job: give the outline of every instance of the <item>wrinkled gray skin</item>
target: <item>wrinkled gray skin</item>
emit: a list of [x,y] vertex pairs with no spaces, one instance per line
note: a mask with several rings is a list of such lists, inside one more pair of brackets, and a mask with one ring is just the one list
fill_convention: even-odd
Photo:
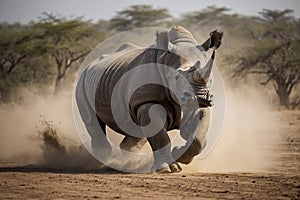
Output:
[[[154,159],[154,164],[153,168],[158,172],[179,172],[181,169],[178,163],[189,164],[195,156],[199,154],[205,145],[205,137],[209,126],[210,118],[210,110],[209,106],[201,106],[195,105],[196,94],[198,89],[208,88],[208,84],[213,62],[215,49],[220,46],[222,34],[215,31],[210,34],[210,38],[200,46],[190,33],[180,26],[176,26],[167,32],[162,32],[157,34],[156,43],[152,46],[147,48],[143,48],[130,44],[125,44],[120,47],[117,52],[110,55],[105,55],[92,63],[86,70],[88,74],[97,74],[96,71],[101,71],[102,75],[97,82],[97,89],[85,92],[88,97],[85,100],[93,97],[95,91],[95,102],[90,102],[97,115],[98,121],[104,133],[106,125],[115,131],[126,136],[120,144],[121,149],[133,152],[138,152],[144,145],[148,141],[153,151]],[[111,108],[112,96],[112,92],[118,80],[129,70],[147,63],[159,63],[173,68],[181,75],[185,77],[193,87],[192,92],[184,89],[181,101],[189,103],[190,101],[193,106],[181,106],[174,94],[164,87],[154,84],[145,85],[134,92],[129,101],[130,115],[136,124],[144,126],[150,123],[149,112],[150,107],[156,104],[162,105],[166,111],[167,115],[167,120],[163,128],[156,134],[150,137],[145,136],[135,137],[119,128],[114,119]],[[167,131],[180,128],[180,135],[187,141],[185,145],[181,147],[175,147],[172,151],[169,137]],[[155,74],[150,75],[155,76],[171,85],[179,88],[182,87],[180,82],[176,82],[176,77],[167,77],[159,71]],[[108,140],[101,143],[103,150],[109,155],[111,150]],[[131,84],[129,79],[124,85],[123,91],[125,96],[130,89]],[[211,48],[213,49],[213,56],[209,59],[206,58],[206,51]],[[157,122],[165,120],[158,112],[155,118]],[[85,88],[87,88],[91,81],[89,78],[85,78]],[[77,92],[77,99],[83,98],[81,93]],[[120,104],[126,106],[126,101],[121,99]],[[138,77],[137,73],[133,78]],[[164,151],[156,151],[162,149]]]

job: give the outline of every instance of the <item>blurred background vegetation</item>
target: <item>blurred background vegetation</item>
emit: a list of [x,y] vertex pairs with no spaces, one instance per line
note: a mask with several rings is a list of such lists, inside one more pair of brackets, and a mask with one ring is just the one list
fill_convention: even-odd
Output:
[[225,7],[210,6],[203,10],[187,13],[178,18],[171,16],[167,9],[159,9],[146,5],[135,5],[118,12],[110,20],[100,20],[96,23],[78,18],[67,18],[59,17],[50,13],[42,13],[38,21],[32,21],[27,24],[16,23],[12,24],[0,23],[0,104],[23,102],[24,95],[21,91],[25,89],[34,95],[40,95],[59,96],[64,88],[71,90],[78,69],[87,54],[100,42],[116,33],[134,28],[155,26],[169,28],[174,25],[180,25],[188,29],[199,38],[200,42],[204,41],[210,32],[216,28],[224,32],[223,45],[218,51],[217,64],[223,76],[231,86],[246,85],[253,85],[267,95],[272,104],[290,109],[299,108],[300,102],[300,36],[300,20],[293,17],[293,10],[271,10],[265,9],[260,12],[258,17],[233,14],[228,14],[229,9]]

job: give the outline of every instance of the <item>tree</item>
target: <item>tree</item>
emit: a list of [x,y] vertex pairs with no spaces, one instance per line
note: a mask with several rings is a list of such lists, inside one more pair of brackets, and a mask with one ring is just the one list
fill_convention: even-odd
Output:
[[38,41],[39,34],[37,30],[32,28],[31,26],[25,26],[18,24],[9,25],[7,24],[1,24],[0,27],[0,89],[0,101],[8,101],[10,97],[10,92],[11,86],[17,84],[13,81],[10,78],[13,72],[17,67],[22,65],[27,59],[36,55],[42,54],[45,50],[42,43]]
[[96,41],[103,36],[96,30],[96,28],[87,22],[83,21],[79,18],[68,20],[56,17],[50,14],[45,13],[46,17],[41,22],[36,25],[40,27],[44,30],[43,38],[44,38],[46,47],[48,52],[54,60],[56,65],[57,70],[57,74],[55,82],[55,89],[54,94],[58,94],[63,86],[63,81],[67,71],[71,67],[82,60],[91,50],[94,45],[92,41]]
[[202,10],[184,14],[182,18],[182,23],[186,24],[188,26],[195,26],[213,24],[221,21],[224,16],[226,16],[228,15],[224,13],[230,11],[230,9],[225,7],[217,7],[214,5],[210,6],[208,6],[208,7]]
[[288,108],[294,108],[300,104],[300,96],[296,96],[292,101],[291,96],[292,92],[295,87],[300,81],[300,51],[299,22],[286,15],[291,13],[291,10],[277,11],[264,10],[260,13],[262,16],[263,26],[266,28],[264,32],[261,36],[259,36],[249,29],[248,30],[251,34],[253,38],[253,45],[246,49],[243,55],[238,55],[235,60],[237,63],[237,67],[235,71],[235,76],[254,74],[259,74],[264,79],[261,83],[262,85],[266,85],[271,82],[279,99],[280,104]]
[[264,9],[260,12],[259,13],[262,17],[260,18],[262,21],[269,22],[273,24],[275,23],[282,22],[284,23],[293,21],[295,19],[292,16],[292,15],[294,11],[289,9],[281,10],[276,10]]
[[118,12],[117,15],[110,20],[111,24],[111,28],[116,30],[119,31],[123,31],[135,28],[150,26],[156,26],[160,23],[169,18],[170,16],[167,10],[168,9],[154,9],[152,6],[148,5],[135,5],[128,8]]

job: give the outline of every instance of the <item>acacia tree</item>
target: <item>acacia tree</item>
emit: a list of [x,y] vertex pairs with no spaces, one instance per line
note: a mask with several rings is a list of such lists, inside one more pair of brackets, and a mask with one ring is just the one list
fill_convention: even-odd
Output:
[[46,38],[45,46],[47,46],[48,52],[54,60],[56,65],[57,70],[57,74],[55,82],[55,89],[54,94],[58,94],[63,86],[63,81],[69,68],[73,66],[80,61],[92,50],[90,49],[94,46],[94,42],[101,38],[102,36],[96,29],[95,27],[79,18],[68,20],[56,17],[47,13],[45,18],[37,25],[43,29],[44,33],[43,37]]
[[111,19],[110,22],[111,23],[110,27],[118,31],[123,31],[128,30],[134,28],[149,26],[155,26],[162,23],[165,20],[170,17],[170,16],[167,9],[156,9],[149,5],[133,5],[135,6],[130,6],[130,7],[118,12],[116,16]]
[[222,21],[222,19],[229,16],[225,13],[231,10],[230,9],[225,7],[217,7],[214,5],[211,6],[208,6],[208,7],[202,10],[190,12],[183,15],[181,22],[182,23],[191,28],[196,27],[208,25],[212,25],[214,26],[221,21]]
[[300,95],[291,100],[291,95],[293,90],[300,81],[300,38],[298,35],[299,31],[299,22],[289,15],[293,12],[290,10],[278,11],[266,10],[266,9],[259,13],[262,15],[261,21],[262,21],[261,25],[266,29],[260,36],[249,29],[248,30],[253,38],[253,45],[246,50],[243,54],[238,56],[234,59],[237,64],[237,67],[235,71],[235,76],[238,76],[252,74],[258,74],[263,78],[262,85],[266,85],[272,83],[279,100],[280,104],[288,108],[294,108],[300,104]]
[[17,84],[11,78],[12,73],[16,70],[17,67],[23,65],[27,59],[31,58],[35,56],[43,54],[45,51],[43,44],[38,40],[39,36],[39,32],[30,25],[27,26],[18,24],[14,24],[10,25],[4,23],[0,25],[0,101],[8,101],[10,97],[10,93],[11,87]]

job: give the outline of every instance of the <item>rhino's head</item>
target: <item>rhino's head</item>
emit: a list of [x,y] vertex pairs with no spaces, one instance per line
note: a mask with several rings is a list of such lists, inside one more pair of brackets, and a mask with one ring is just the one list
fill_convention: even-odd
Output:
[[[167,61],[166,65],[176,65],[176,72],[174,76],[169,78],[169,82],[173,87],[178,88],[184,94],[183,101],[191,97],[196,95],[204,99],[204,95],[208,95],[208,84],[212,70],[215,54],[215,50],[219,47],[221,43],[222,33],[215,31],[211,32],[209,39],[204,42],[203,44],[199,44],[194,38],[192,34],[181,26],[176,26],[167,32],[157,33],[157,38],[156,40],[158,48],[168,50],[166,51],[174,53],[169,55],[170,59],[166,59]],[[211,57],[210,55],[208,59],[206,55],[208,49],[212,49]],[[184,77],[189,83],[190,88],[187,86],[186,81],[182,81],[179,77]],[[173,56],[176,61],[172,62]],[[174,54],[178,56],[174,56]],[[179,55],[180,59],[178,59]]]

